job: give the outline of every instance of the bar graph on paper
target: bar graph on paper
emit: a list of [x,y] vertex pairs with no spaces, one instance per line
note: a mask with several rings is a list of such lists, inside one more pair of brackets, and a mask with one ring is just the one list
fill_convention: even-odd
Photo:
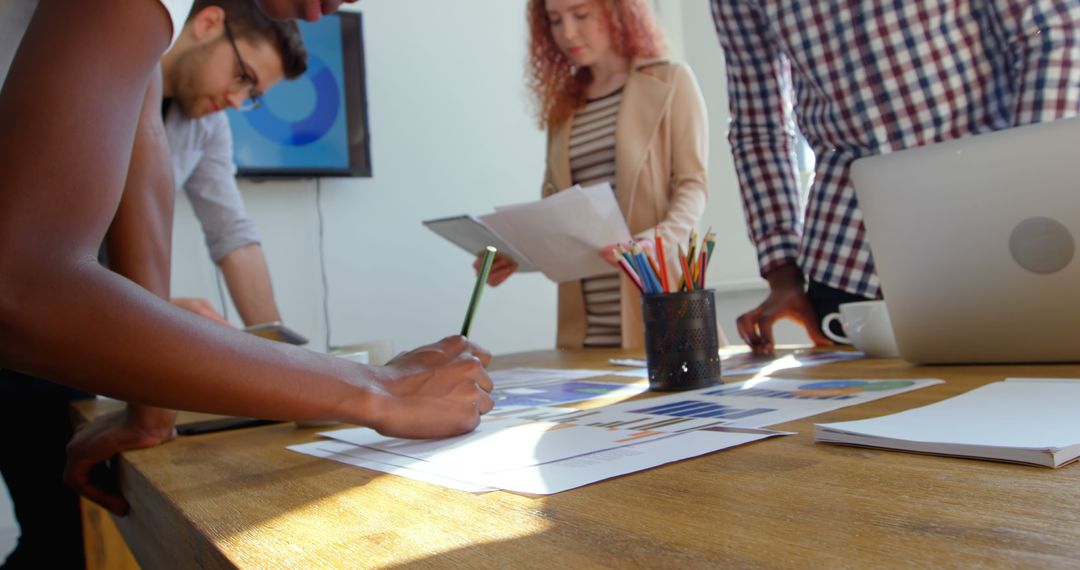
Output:
[[558,407],[528,406],[497,408],[488,416],[565,423],[616,430],[659,431],[671,433],[722,426],[755,428],[775,425],[939,383],[936,379],[884,380],[849,379],[824,381],[768,378],[730,384],[584,410]]
[[630,411],[634,413],[693,418],[714,418],[732,421],[776,411],[776,408],[742,408],[705,401],[693,400],[682,400],[674,402]]

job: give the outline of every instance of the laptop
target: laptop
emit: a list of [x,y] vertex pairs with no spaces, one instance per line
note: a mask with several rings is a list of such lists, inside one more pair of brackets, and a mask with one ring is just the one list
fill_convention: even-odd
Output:
[[859,160],[852,165],[851,175],[901,357],[915,363],[1080,362],[1080,262],[1076,244],[1080,236],[1080,117],[1010,129]]

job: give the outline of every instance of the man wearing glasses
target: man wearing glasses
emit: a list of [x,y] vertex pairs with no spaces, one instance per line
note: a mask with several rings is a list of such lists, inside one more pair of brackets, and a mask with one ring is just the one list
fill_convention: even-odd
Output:
[[[198,0],[176,43],[162,58],[163,94],[163,118],[169,143],[176,186],[184,189],[202,226],[211,257],[223,273],[230,295],[245,326],[281,320],[274,298],[267,265],[256,230],[245,209],[235,178],[232,137],[224,109],[252,110],[260,106],[260,95],[283,78],[292,79],[306,71],[307,54],[296,23],[272,21],[248,0]],[[174,303],[194,312],[219,321],[225,321],[204,299],[174,299]]]

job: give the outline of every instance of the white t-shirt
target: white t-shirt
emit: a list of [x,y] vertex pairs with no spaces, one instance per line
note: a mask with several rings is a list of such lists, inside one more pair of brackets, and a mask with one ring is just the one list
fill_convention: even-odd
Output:
[[15,51],[20,43],[37,5],[37,0],[2,0],[0,4],[0,85],[3,84],[13,59]]
[[159,0],[169,13],[173,25],[172,37],[169,48],[177,40],[188,17],[192,7],[194,0]]
[[[38,0],[0,0],[0,86],[4,83],[16,50],[23,37],[35,10],[38,4]],[[172,36],[170,47],[177,39],[192,7],[193,0],[158,0],[168,12],[172,23]]]

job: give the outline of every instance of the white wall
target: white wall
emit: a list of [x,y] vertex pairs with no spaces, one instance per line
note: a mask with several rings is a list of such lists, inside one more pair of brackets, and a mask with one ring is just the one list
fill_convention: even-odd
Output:
[[[470,257],[421,226],[422,219],[465,213],[484,213],[494,206],[538,198],[543,165],[545,139],[533,121],[523,80],[526,37],[525,0],[474,0],[467,4],[435,0],[375,1],[360,4],[363,13],[374,177],[321,180],[322,225],[332,344],[337,345],[389,337],[401,350],[459,331],[473,281]],[[719,248],[709,275],[709,285],[718,288],[720,324],[734,340],[734,317],[765,296],[746,235],[725,135],[727,118],[722,61],[706,1],[659,0],[658,12],[668,32],[674,56],[689,62],[698,76],[709,107],[712,142],[711,198],[701,230],[711,226],[719,233]],[[278,302],[287,324],[310,337],[314,349],[326,348],[315,180],[240,184],[250,213],[263,239]],[[515,276],[501,287],[486,289],[470,336],[496,353],[551,348],[555,337],[555,286],[536,274]],[[215,276],[189,205],[178,199],[174,244],[173,295],[218,298]],[[781,327],[780,341],[792,341]],[[230,306],[231,321],[239,322]]]

